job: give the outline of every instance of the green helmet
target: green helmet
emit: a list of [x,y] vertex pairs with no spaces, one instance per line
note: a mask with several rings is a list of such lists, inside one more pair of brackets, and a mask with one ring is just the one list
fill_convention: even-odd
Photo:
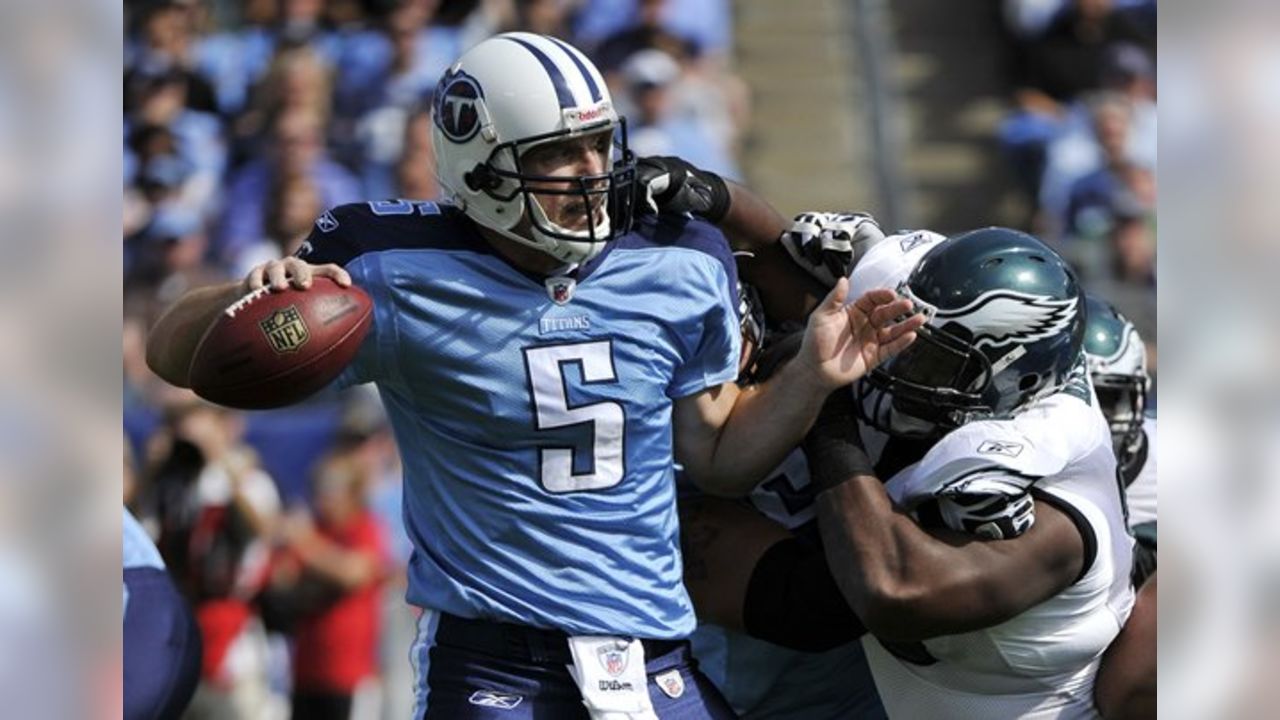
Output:
[[1059,255],[1031,235],[1007,228],[991,227],[951,237],[926,253],[897,291],[911,300],[930,317],[911,347],[871,372],[856,390],[864,420],[891,435],[937,436],[976,419],[1008,416],[1027,403],[1061,389],[1084,372],[1081,348],[1085,321],[1082,292],[1073,271]]
[[1143,418],[1150,381],[1147,371],[1145,346],[1134,325],[1110,303],[1094,295],[1086,295],[1087,310],[1084,349],[1100,406],[1110,425],[1114,450],[1122,468],[1132,463],[1141,447]]

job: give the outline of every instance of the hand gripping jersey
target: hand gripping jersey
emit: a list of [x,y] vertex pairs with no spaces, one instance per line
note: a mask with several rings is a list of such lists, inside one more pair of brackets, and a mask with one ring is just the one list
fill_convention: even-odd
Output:
[[524,274],[497,255],[460,210],[435,203],[392,201],[342,206],[322,216],[299,255],[311,263],[341,263],[375,302],[375,322],[358,355],[338,383],[376,382],[405,464],[405,522],[412,544],[408,602],[464,617],[492,619],[564,630],[571,634],[606,634],[665,639],[687,636],[696,623],[683,583],[673,480],[672,401],[734,379],[739,353],[735,265],[722,235],[706,223],[678,218],[643,221],[570,277],[539,278]]
[[[882,700],[890,717],[913,718],[938,717],[1096,717],[1091,692],[1097,662],[1128,616],[1134,598],[1129,579],[1133,542],[1127,532],[1107,423],[1098,409],[1083,366],[1066,387],[1021,409],[1009,419],[972,421],[925,447],[863,428],[864,438],[891,497],[925,524],[940,523],[955,529],[995,538],[1019,534],[1033,524],[1035,503],[1050,503],[1067,514],[1079,528],[1086,550],[1081,576],[1059,594],[1002,624],[972,632],[934,638],[918,643],[883,643],[870,635],[862,640]],[[896,236],[874,248],[851,275],[855,294],[874,287],[896,287],[928,247],[944,239],[930,232]]]

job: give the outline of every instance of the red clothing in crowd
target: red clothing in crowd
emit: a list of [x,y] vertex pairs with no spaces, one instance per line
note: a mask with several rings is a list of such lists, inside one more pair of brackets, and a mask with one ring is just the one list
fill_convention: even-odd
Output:
[[240,599],[228,598],[203,601],[197,605],[194,613],[203,639],[202,678],[222,688],[226,688],[236,674],[234,669],[223,666],[232,645],[238,639],[246,624],[254,615],[252,608]]
[[[297,690],[352,694],[362,680],[376,675],[380,624],[381,587],[384,579],[380,576],[373,581],[346,593],[325,609],[302,619],[297,627],[295,661],[295,684]],[[381,567],[389,564],[388,552],[381,529],[372,513],[363,511],[343,528],[334,528],[322,524],[317,527],[320,534],[348,550],[375,554]]]

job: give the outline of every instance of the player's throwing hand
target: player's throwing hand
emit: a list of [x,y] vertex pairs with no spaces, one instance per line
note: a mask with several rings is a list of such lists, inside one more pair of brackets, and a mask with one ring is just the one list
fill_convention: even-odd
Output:
[[310,288],[314,277],[328,277],[343,287],[349,287],[352,282],[349,273],[340,266],[335,264],[312,265],[297,257],[288,257],[281,259],[268,261],[253,267],[247,274],[243,282],[247,291],[257,290],[268,285],[272,291],[281,291],[292,285],[295,289],[304,290]]

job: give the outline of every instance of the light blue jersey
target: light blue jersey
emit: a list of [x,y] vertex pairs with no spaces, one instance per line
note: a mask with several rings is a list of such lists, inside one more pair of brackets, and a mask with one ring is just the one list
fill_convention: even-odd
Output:
[[[122,564],[124,569],[137,568],[153,568],[163,570],[165,566],[161,556],[154,543],[141,525],[127,509],[123,509],[122,536]],[[127,610],[129,595],[128,585],[122,582],[123,592],[123,608]]]
[[149,567],[161,569],[165,568],[162,558],[154,543],[141,525],[127,509],[123,509],[122,536],[122,563],[124,568],[143,567]]
[[466,617],[479,617],[559,629],[572,634],[613,634],[666,639],[688,636],[696,622],[682,579],[672,455],[672,401],[734,379],[740,350],[734,264],[725,240],[710,224],[684,219],[645,220],[578,271],[576,278],[545,281],[522,272],[497,256],[458,209],[431,203],[390,202],[341,206],[322,217],[304,247],[305,260],[342,263],[375,303],[375,321],[361,352],[340,383],[376,382],[390,418],[405,467],[405,520],[414,550],[409,566],[409,602]]

